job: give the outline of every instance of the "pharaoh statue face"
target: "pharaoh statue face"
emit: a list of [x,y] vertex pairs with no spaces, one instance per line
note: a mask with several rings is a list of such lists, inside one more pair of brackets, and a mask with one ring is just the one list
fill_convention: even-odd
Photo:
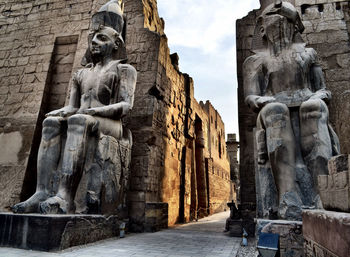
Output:
[[270,43],[276,47],[280,45],[279,47],[285,47],[292,43],[296,34],[297,33],[301,33],[305,30],[299,14],[294,6],[288,2],[284,1],[280,1],[276,0],[274,4],[271,4],[265,8],[260,16],[257,21],[260,27],[260,32],[264,42],[265,39]]
[[279,14],[268,14],[263,17],[263,23],[261,29],[261,31],[266,38],[269,42],[278,42],[282,41],[286,43],[288,43],[292,42],[295,30],[295,24],[287,18],[286,17]]
[[101,26],[99,30],[93,32],[92,37],[90,41],[90,51],[92,56],[97,57],[103,57],[112,56],[113,51],[117,50],[119,44],[118,33],[113,29],[109,27],[107,27]]

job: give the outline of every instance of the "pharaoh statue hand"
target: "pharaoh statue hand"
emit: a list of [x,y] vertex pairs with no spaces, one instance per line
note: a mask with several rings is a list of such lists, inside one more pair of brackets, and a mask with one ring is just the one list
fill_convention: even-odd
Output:
[[246,103],[248,104],[249,108],[253,110],[253,111],[257,111],[262,109],[266,104],[271,103],[276,101],[277,100],[273,97],[269,96],[248,96],[246,99]]
[[45,115],[46,117],[53,116],[58,116],[65,117],[70,116],[76,113],[78,109],[71,106],[66,106],[64,107],[50,112]]

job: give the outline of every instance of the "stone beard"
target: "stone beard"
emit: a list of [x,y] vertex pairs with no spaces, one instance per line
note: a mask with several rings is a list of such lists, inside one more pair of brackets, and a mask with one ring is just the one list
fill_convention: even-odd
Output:
[[295,220],[301,219],[302,205],[306,208],[316,208],[322,206],[318,195],[317,182],[317,175],[328,174],[327,162],[330,158],[339,153],[339,141],[333,130],[328,123],[328,109],[326,103],[331,99],[331,94],[326,88],[322,71],[315,50],[311,48],[305,48],[305,44],[296,42],[297,34],[302,32],[304,28],[298,13],[292,4],[285,2],[278,1],[266,7],[257,21],[262,39],[266,48],[257,50],[254,55],[247,58],[243,65],[245,102],[253,111],[258,112],[257,124],[255,133],[257,162],[256,167],[258,216],[273,219],[277,218]]
[[[20,213],[36,212],[47,213],[76,213],[77,190],[82,197],[79,204],[81,208],[80,212],[91,213],[116,213],[123,204],[123,194],[126,189],[125,181],[128,176],[128,168],[132,143],[131,132],[123,126],[122,118],[129,113],[133,105],[137,72],[133,67],[120,60],[115,60],[113,56],[123,42],[120,32],[123,25],[122,13],[118,4],[112,1],[101,8],[93,20],[94,29],[89,38],[89,50],[91,61],[87,66],[74,74],[71,83],[71,88],[69,104],[63,108],[48,113],[43,123],[42,138],[38,155],[37,186],[35,194],[27,200],[14,206],[12,211]],[[86,184],[85,188],[78,190],[83,174],[86,178]],[[104,24],[108,21],[117,22],[116,24]]]

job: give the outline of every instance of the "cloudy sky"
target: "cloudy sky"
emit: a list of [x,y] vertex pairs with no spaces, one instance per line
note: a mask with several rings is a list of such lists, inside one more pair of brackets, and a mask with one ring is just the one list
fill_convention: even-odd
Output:
[[203,100],[209,100],[219,112],[225,124],[226,133],[238,133],[237,100],[236,56],[235,33],[235,20],[247,15],[249,11],[259,8],[259,0],[158,0],[158,7],[159,15],[165,19],[165,32],[167,36],[171,53],[177,52],[180,58],[179,65],[182,72],[187,73],[194,79],[195,89],[195,97],[198,101]]

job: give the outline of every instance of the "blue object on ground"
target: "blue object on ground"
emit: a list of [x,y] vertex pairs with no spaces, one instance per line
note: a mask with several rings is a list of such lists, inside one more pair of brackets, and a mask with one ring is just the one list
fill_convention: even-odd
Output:
[[279,249],[279,234],[265,233],[261,233],[259,237],[258,243],[257,247],[260,255],[263,257],[274,257]]

